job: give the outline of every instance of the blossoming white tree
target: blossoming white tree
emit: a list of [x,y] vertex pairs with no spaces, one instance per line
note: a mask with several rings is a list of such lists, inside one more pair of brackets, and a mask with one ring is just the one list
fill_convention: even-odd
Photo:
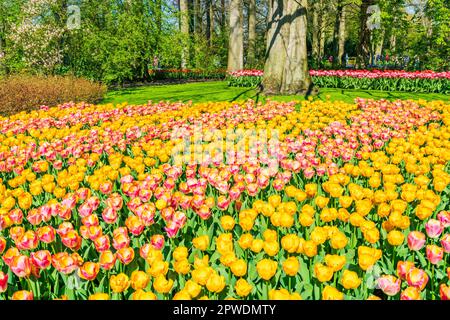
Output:
[[62,62],[63,54],[63,50],[62,39],[64,34],[65,28],[64,24],[56,18],[54,14],[58,11],[59,5],[58,0],[30,0],[24,4],[22,18],[20,22],[13,26],[10,39],[16,48],[23,51],[24,60],[28,67],[46,73],[50,73],[54,72],[55,67]]

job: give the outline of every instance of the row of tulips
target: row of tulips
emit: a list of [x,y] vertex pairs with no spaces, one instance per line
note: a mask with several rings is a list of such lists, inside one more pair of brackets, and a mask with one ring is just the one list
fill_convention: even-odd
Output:
[[261,83],[264,73],[262,70],[256,70],[254,69],[248,70],[240,70],[229,72],[227,74],[226,80],[229,86],[234,87],[256,87]]
[[[360,89],[371,90],[396,91],[427,93],[450,93],[450,72],[443,72],[421,71],[413,72],[401,71],[357,70],[311,70],[310,73],[314,84],[322,88]],[[229,73],[227,79],[229,85],[235,87],[255,87],[261,83],[263,75],[263,71],[253,70],[244,70],[232,73]]]
[[[441,101],[376,101],[358,99],[355,104],[304,101],[298,106],[293,103],[209,103],[196,105],[176,103],[149,103],[144,106],[71,104],[0,118],[0,299],[7,299],[398,299],[450,299],[450,253],[450,191],[450,106]],[[277,136],[277,144],[264,154],[264,144],[251,142],[236,130],[264,130],[268,136]],[[210,152],[225,142],[214,139],[216,133],[223,133],[231,143],[225,154]],[[190,153],[179,152],[187,135]]]

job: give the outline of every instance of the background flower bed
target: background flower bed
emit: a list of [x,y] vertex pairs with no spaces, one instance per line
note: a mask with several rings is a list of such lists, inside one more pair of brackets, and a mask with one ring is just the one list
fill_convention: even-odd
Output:
[[149,69],[149,77],[151,81],[164,80],[204,80],[215,79],[220,80],[224,79],[226,74],[226,70],[218,69],[220,70],[214,70],[192,69]]
[[[422,72],[390,71],[380,71],[376,70],[372,71],[364,70],[311,70],[310,73],[312,77],[314,84],[322,88],[361,89],[370,90],[396,91],[426,93],[450,93],[450,72],[440,72],[440,73],[428,71]],[[228,84],[233,87],[254,87],[260,84],[262,80],[263,72],[255,70],[244,70],[232,73],[229,73],[227,77]]]
[[47,77],[41,76],[19,75],[0,78],[0,115],[7,115],[17,113],[24,111],[30,111],[35,109],[42,105],[55,106],[68,101],[79,102],[84,101],[94,103],[100,101],[106,93],[108,89],[104,85],[84,79],[72,77],[53,76]]

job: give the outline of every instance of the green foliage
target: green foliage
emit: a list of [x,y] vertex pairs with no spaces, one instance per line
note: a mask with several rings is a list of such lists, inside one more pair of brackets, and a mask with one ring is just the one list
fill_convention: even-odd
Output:
[[[109,85],[151,80],[148,70],[153,68],[154,56],[158,57],[158,68],[169,69],[180,69],[183,49],[189,47],[188,68],[209,72],[227,67],[229,33],[227,7],[222,8],[220,0],[215,3],[214,31],[210,39],[206,38],[206,1],[201,1],[203,5],[203,33],[194,32],[196,25],[190,25],[191,32],[188,36],[181,33],[178,20],[179,16],[177,1],[146,0],[140,1],[106,0],[0,0],[0,75],[18,73],[72,75],[102,81]],[[411,0],[375,0],[381,9],[381,29],[373,31],[371,38],[372,52],[382,43],[382,54],[403,56],[408,55],[413,62],[417,57],[418,63],[410,63],[406,68],[417,69],[448,70],[450,66],[450,49],[449,42],[450,10],[447,0],[424,0],[413,15],[403,10]],[[324,10],[320,13],[325,22],[322,34],[326,35],[323,61],[311,58],[310,68],[335,68],[327,59],[334,51],[335,40],[333,36],[337,7],[342,4],[348,13],[346,19],[347,39],[344,51],[351,57],[355,56],[359,40],[359,9],[362,0],[331,0],[321,2]],[[257,0],[256,50],[253,62],[246,59],[246,68],[263,69],[265,60],[267,19],[267,0]],[[81,25],[79,29],[69,29],[66,24],[70,14],[66,7],[73,4],[79,6],[81,14]],[[245,41],[245,58],[249,50],[247,41]],[[40,6],[39,10],[29,9],[34,4]],[[244,9],[244,20],[247,21],[248,9]],[[308,34],[309,48],[312,39],[310,30]]]

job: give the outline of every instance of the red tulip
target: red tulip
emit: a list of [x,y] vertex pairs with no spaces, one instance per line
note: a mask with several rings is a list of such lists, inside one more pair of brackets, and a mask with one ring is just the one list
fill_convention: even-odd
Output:
[[55,240],[56,232],[54,228],[50,226],[44,226],[39,228],[38,228],[36,232],[38,237],[40,241],[47,244],[51,243]]
[[3,253],[6,248],[6,239],[5,239],[2,237],[0,237],[0,256]]
[[31,262],[37,267],[41,269],[47,269],[51,264],[51,253],[47,250],[43,250],[35,252],[34,252],[30,254]]
[[1,271],[0,272],[0,293],[2,293],[6,292],[8,285],[8,274],[6,274]]

